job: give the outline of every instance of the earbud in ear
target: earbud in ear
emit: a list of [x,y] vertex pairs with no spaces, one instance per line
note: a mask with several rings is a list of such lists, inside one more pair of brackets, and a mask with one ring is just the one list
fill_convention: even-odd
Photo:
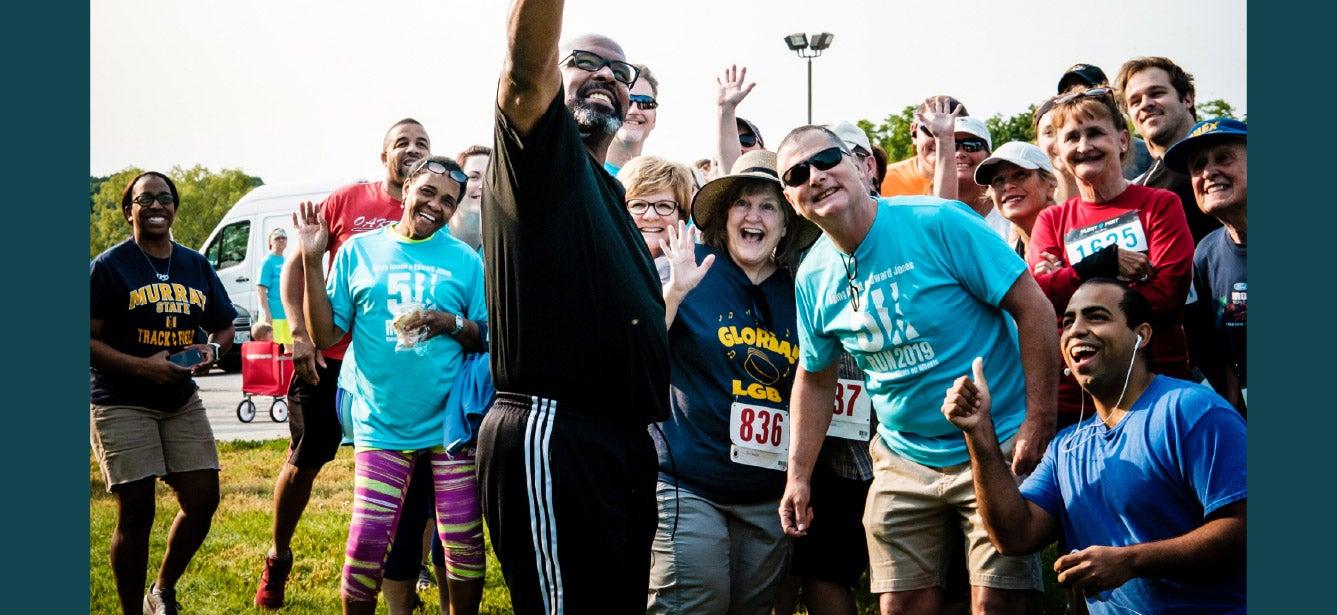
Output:
[[1143,340],[1143,338],[1139,333],[1136,338],[1135,349],[1136,350],[1140,348]]
[[1072,374],[1071,369],[1065,367],[1063,370],[1063,374],[1066,376],[1071,376]]

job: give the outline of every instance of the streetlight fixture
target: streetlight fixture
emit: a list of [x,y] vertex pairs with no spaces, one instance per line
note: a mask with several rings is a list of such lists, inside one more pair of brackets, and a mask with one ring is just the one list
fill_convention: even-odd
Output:
[[812,62],[813,58],[820,56],[822,52],[830,47],[834,37],[833,33],[823,32],[812,35],[811,40],[805,33],[795,33],[784,37],[784,41],[790,50],[796,52],[798,56],[807,60],[808,86],[808,102],[807,123],[812,124]]

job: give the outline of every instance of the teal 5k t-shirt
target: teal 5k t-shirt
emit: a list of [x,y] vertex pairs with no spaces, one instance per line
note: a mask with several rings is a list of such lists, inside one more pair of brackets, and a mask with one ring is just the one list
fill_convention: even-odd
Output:
[[[994,421],[1000,440],[1012,438],[1025,416],[1025,387],[1014,323],[998,305],[1019,276],[1026,273],[1025,263],[980,217],[962,203],[933,197],[879,198],[873,227],[852,256],[841,253],[825,235],[816,243],[800,268],[795,282],[801,367],[809,371],[821,371],[837,359],[843,347],[866,374],[866,386],[878,419],[878,433],[893,452],[926,466],[944,467],[969,461],[962,434],[940,413],[945,393],[957,377],[970,374],[973,358],[982,356],[991,390]],[[850,302],[850,275],[857,289],[858,309]]]
[[267,290],[267,306],[272,319],[286,319],[286,314],[281,299],[281,288],[280,284],[281,272],[285,257],[270,252],[262,263],[258,286],[265,286]]
[[460,343],[444,334],[419,343],[420,348],[396,350],[397,337],[392,322],[398,314],[416,307],[445,311],[475,321],[487,320],[481,259],[475,251],[443,230],[424,240],[411,240],[398,234],[392,225],[352,236],[336,254],[327,283],[335,326],[351,334],[351,352],[345,355],[338,385],[350,394],[355,447],[413,451],[443,444],[446,397],[455,381],[464,354]]

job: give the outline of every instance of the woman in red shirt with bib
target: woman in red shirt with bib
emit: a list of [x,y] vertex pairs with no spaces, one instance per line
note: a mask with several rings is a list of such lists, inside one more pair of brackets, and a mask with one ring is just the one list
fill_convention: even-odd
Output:
[[[1037,281],[1061,316],[1072,294],[1085,280],[1097,277],[1118,279],[1141,293],[1153,305],[1156,335],[1149,345],[1152,371],[1180,378],[1189,379],[1187,347],[1182,326],[1182,314],[1191,282],[1191,269],[1194,246],[1179,199],[1173,192],[1131,184],[1122,176],[1121,159],[1128,153],[1130,136],[1111,89],[1102,87],[1073,90],[1057,99],[1050,117],[1058,139],[1059,163],[1076,179],[1078,194],[1061,204],[1042,211],[1035,224],[1026,259]],[[1059,392],[1059,427],[1077,422],[1082,408],[1081,390],[1071,376],[1062,375]]]

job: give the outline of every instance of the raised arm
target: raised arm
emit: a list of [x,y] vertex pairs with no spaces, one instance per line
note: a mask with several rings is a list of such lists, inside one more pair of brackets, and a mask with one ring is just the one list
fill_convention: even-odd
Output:
[[326,292],[321,260],[325,252],[329,233],[317,211],[316,206],[309,202],[299,204],[299,211],[293,214],[293,223],[300,242],[300,255],[303,265],[305,286],[303,306],[307,330],[316,346],[323,349],[332,346],[345,334],[334,325],[332,307]]
[[[297,376],[315,385],[319,379],[316,367],[325,367],[324,359],[315,345],[307,329],[304,308],[305,270],[301,253],[298,251],[285,261],[281,270],[279,288],[280,295],[289,324],[293,340],[292,349],[294,370]],[[320,263],[314,268],[320,270]]]
[[736,116],[736,107],[743,101],[757,84],[746,82],[747,68],[732,65],[718,78],[717,115],[718,124],[716,150],[716,161],[719,166],[716,170],[716,176],[729,174],[734,162],[742,155]]
[[558,68],[558,48],[565,0],[513,0],[508,18],[507,31],[507,50],[497,94],[498,107],[520,133],[526,135],[531,131],[561,87],[561,77]]
[[947,392],[942,410],[948,420],[963,431],[971,460],[974,487],[981,516],[991,541],[1003,555],[1023,555],[1039,551],[1055,539],[1059,529],[1057,520],[1038,505],[1023,498],[1000,447],[991,416],[991,401],[987,381],[983,373],[983,359],[976,358],[973,365],[973,378],[961,375]]
[[931,103],[925,112],[916,112],[915,117],[918,126],[929,131],[935,142],[934,196],[951,200],[959,200],[959,192],[956,174],[955,149],[955,119],[963,113],[959,104],[955,110],[949,110],[950,103],[947,99],[939,98]]
[[666,328],[671,328],[676,316],[677,309],[688,293],[698,285],[715,260],[715,254],[708,255],[698,264],[695,258],[695,242],[693,238],[697,232],[687,226],[685,221],[679,221],[676,227],[672,226],[668,228],[668,241],[660,240],[660,248],[669,260],[671,273],[668,282],[662,287],[666,306]]

